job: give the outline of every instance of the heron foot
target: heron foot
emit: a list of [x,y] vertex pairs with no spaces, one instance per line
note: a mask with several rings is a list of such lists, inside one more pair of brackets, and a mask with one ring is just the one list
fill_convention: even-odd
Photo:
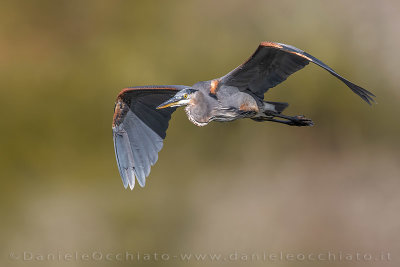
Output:
[[307,118],[303,115],[298,115],[293,117],[296,119],[292,120],[294,126],[313,126],[314,124],[312,120]]
[[277,117],[285,119],[285,121],[279,120],[276,121],[278,122],[282,122],[288,125],[293,126],[313,126],[314,124],[312,120],[305,117],[304,115],[288,116],[281,114],[274,114],[274,117]]

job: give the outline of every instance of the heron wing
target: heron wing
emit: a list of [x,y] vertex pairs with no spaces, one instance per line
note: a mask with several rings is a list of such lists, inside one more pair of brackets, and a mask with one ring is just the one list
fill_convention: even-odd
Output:
[[135,184],[135,177],[142,188],[145,184],[146,177],[149,175],[151,166],[155,164],[158,158],[158,153],[162,148],[171,115],[177,108],[155,109],[158,105],[172,97],[180,90],[184,89],[186,86],[174,85],[168,85],[166,86],[151,86],[127,88],[121,91],[118,95],[114,111],[113,124],[113,137],[115,153],[119,171],[125,188],[129,185],[132,190]]
[[269,42],[262,42],[254,53],[247,61],[219,79],[219,85],[223,84],[236,87],[242,91],[249,90],[261,98],[268,89],[274,87],[287,79],[290,75],[303,68],[311,62],[323,68],[346,84],[352,91],[358,95],[369,104],[374,101],[372,93],[354,84],[341,76],[328,66],[321,61],[307,53],[295,47],[285,44]]

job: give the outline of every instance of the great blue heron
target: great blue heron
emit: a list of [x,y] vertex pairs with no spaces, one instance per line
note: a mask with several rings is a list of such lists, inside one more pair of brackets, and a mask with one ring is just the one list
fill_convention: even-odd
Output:
[[204,126],[213,121],[225,122],[243,118],[249,118],[256,121],[269,121],[281,123],[293,126],[310,126],[314,123],[303,116],[291,116],[283,115],[282,111],[289,105],[287,103],[264,101],[264,94],[269,89],[286,80],[288,76],[301,69],[311,62],[323,68],[342,81],[356,94],[369,104],[375,101],[372,93],[352,83],[338,74],[322,62],[304,51],[289,45],[271,42],[262,42],[252,56],[245,62],[221,78],[199,82],[191,86],[178,85],[146,86],[132,87],[124,89],[118,94],[115,106],[112,126],[115,152],[119,171],[125,188],[129,187],[133,189],[135,182],[135,177],[142,188],[145,184],[146,178],[149,174],[151,166],[155,164],[158,158],[158,153],[162,148],[171,115],[179,106],[186,106],[185,110],[189,120],[197,126]]

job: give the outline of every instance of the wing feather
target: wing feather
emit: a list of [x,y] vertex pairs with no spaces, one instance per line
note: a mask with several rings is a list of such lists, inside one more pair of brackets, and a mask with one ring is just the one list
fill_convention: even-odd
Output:
[[157,110],[156,107],[160,104],[173,96],[180,90],[187,87],[183,86],[167,85],[169,86],[152,86],[127,88],[121,91],[117,98],[116,105],[114,110],[113,127],[113,134],[115,154],[119,171],[125,188],[129,187],[133,189],[136,178],[140,186],[144,187],[152,165],[154,165],[158,159],[158,153],[162,148],[171,115],[176,109],[172,108]]
[[114,131],[114,136],[113,134],[115,153],[116,157],[119,171],[122,178],[125,189],[129,184],[133,188],[135,183],[134,172],[134,168],[131,162],[133,162],[133,157],[132,152],[130,148],[129,138],[125,130],[124,131],[122,126],[120,130]]
[[303,51],[295,47],[285,44],[269,42],[262,42],[254,53],[247,61],[219,79],[219,83],[239,88],[240,91],[250,90],[259,97],[263,98],[264,93],[287,79],[292,74],[303,68],[311,62],[323,68],[346,84],[352,91],[358,95],[369,104],[375,102],[373,98],[375,95],[363,88],[353,83],[336,73],[335,71],[318,59]]

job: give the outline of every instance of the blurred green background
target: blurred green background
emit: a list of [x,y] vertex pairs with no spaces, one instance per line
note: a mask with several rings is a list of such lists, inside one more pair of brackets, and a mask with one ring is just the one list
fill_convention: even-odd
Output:
[[[400,161],[399,90],[400,2],[395,0],[282,1],[211,1],[49,1],[2,1],[0,11],[0,106],[3,122],[0,138],[1,190],[0,250],[2,266],[135,266],[172,266],[219,265],[211,260],[185,262],[178,259],[167,261],[55,261],[21,260],[24,251],[39,255],[50,253],[114,253],[123,252],[156,253],[219,253],[294,252],[391,253],[391,261],[368,261],[369,266],[398,266],[400,245]],[[173,115],[164,146],[144,188],[124,191],[114,158],[111,125],[115,97],[123,87],[153,84],[193,84],[198,81],[220,77],[247,59],[261,41],[275,41],[294,45],[321,59],[342,75],[376,94],[379,104],[369,107],[343,84],[325,71],[312,65],[290,77],[286,82],[268,93],[268,100],[290,102],[287,114],[303,114],[313,119],[317,126],[301,128],[242,120],[231,123],[214,123],[202,128],[191,125],[181,109]],[[258,262],[237,260],[228,264],[274,266],[364,266],[364,261],[318,262],[296,261]]]

